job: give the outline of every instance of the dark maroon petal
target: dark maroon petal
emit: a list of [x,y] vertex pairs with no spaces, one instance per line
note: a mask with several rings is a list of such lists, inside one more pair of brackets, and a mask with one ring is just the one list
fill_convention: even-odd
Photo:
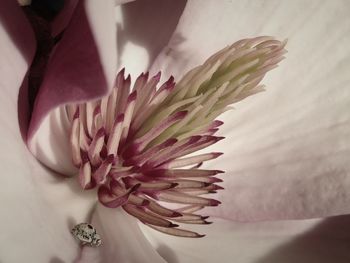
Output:
[[[36,45],[34,34],[30,25],[27,19],[16,1],[10,0],[1,1],[0,16],[0,22],[6,35],[1,35],[1,48],[5,55],[11,55],[16,52],[20,52],[28,68],[30,65],[34,56]],[[25,140],[29,121],[28,88],[27,77],[25,76],[27,69],[24,71],[20,70],[17,65],[12,65],[13,58],[8,61],[2,54],[1,63],[6,63],[5,67],[8,69],[16,70],[18,80],[21,84],[23,80],[22,86],[13,86],[12,89],[19,89],[18,108],[18,115],[20,128],[22,136]],[[1,67],[1,78],[11,79],[9,75]],[[5,38],[10,38],[10,40],[14,45],[14,47],[4,46],[6,42]],[[16,81],[11,81],[11,84],[18,85]]]
[[65,0],[63,9],[60,12],[54,19],[51,26],[52,30],[52,34],[54,37],[60,34],[68,25],[76,7],[79,1],[80,0]]
[[114,9],[113,1],[100,2],[98,1],[85,0],[79,2],[65,31],[62,38],[55,48],[47,67],[45,76],[36,99],[27,139],[31,138],[43,119],[51,110],[60,105],[71,102],[84,101],[106,94],[112,86],[116,64],[115,38]]

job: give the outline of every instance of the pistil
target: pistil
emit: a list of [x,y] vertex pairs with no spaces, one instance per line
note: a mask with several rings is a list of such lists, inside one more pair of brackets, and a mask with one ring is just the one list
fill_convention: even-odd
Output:
[[72,161],[79,171],[79,183],[84,190],[98,187],[98,196],[101,203],[110,208],[122,207],[127,213],[154,229],[171,235],[187,237],[201,237],[204,236],[188,230],[180,229],[178,224],[209,224],[207,217],[196,213],[206,206],[218,206],[221,202],[207,196],[223,189],[218,183],[223,182],[218,176],[224,171],[200,169],[203,163],[218,158],[222,153],[214,152],[195,154],[225,138],[215,135],[223,123],[216,119],[221,113],[230,109],[229,105],[263,90],[263,86],[259,84],[267,72],[276,66],[283,58],[285,42],[281,42],[269,37],[260,37],[240,41],[216,53],[203,64],[190,71],[176,85],[173,76],[159,87],[160,73],[151,78],[148,73],[142,73],[136,80],[131,89],[131,76],[125,77],[124,68],[117,76],[114,88],[108,96],[99,100],[76,105],[66,105],[67,115],[71,122],[71,137]]

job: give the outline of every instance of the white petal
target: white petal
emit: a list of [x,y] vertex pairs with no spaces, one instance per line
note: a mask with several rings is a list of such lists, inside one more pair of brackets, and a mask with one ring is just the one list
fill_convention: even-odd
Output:
[[114,263],[118,262],[129,263],[140,263],[145,262],[160,263],[164,263],[166,262],[151,245],[145,237],[137,224],[137,220],[129,216],[121,209],[113,209],[107,208],[101,205],[98,205],[92,217],[92,225],[96,228],[97,232],[101,237],[102,244],[99,248],[89,247],[84,247],[80,256],[75,262],[78,263]]
[[168,42],[173,33],[187,1],[181,0],[176,1],[166,0],[153,0],[151,1],[136,1],[123,5],[117,7],[116,12],[118,32],[117,33],[118,51],[119,57],[118,66],[121,68],[125,67],[127,73],[130,73],[133,79],[134,79],[142,72],[148,69],[153,63],[156,57]]
[[[112,71],[111,61],[113,61],[115,52],[110,52],[117,48],[118,60],[118,68],[125,67],[127,72],[132,74],[133,80],[143,71],[147,70],[149,63],[160,51],[168,41],[177,23],[185,2],[181,1],[176,2],[170,1],[155,1],[151,3],[141,1],[137,1],[116,7],[117,25],[117,47],[113,46],[113,42],[106,40],[110,31],[101,29],[104,23],[110,24],[112,21],[104,21],[100,14],[104,14],[103,8],[107,8],[102,4],[95,4],[95,1],[88,1],[86,5],[86,11],[91,24],[91,30],[97,38],[95,39],[97,47],[103,47],[98,50],[100,57],[103,66],[107,65],[104,69],[107,77],[116,75]],[[69,140],[70,127],[63,107],[53,108],[51,104],[51,109],[47,115],[42,119],[32,118],[31,128],[38,127],[30,130],[28,143],[32,152],[43,164],[60,173],[68,175],[73,175],[77,172],[72,164]],[[63,99],[59,104],[100,96],[103,91],[102,87],[87,85],[87,87],[70,83],[72,73],[77,75],[71,79],[81,79],[76,83],[90,83],[89,78],[94,78],[93,74],[86,74],[86,72],[81,72],[73,67],[68,73],[68,83],[69,89],[58,92],[62,86],[57,87],[54,85],[47,89],[59,93],[64,93]],[[53,93],[46,92],[43,96],[38,96],[40,105],[50,104],[50,99],[54,102],[57,96]],[[34,113],[35,117],[41,114],[42,109],[37,109],[38,114]],[[79,47],[75,47],[74,53],[78,52]],[[50,74],[51,78],[55,78],[55,74]],[[48,82],[49,86],[53,82]],[[110,83],[113,81],[108,79]]]
[[[350,151],[350,92],[348,87],[350,60],[348,49],[350,45],[350,19],[348,15],[349,3],[342,1],[290,1],[286,2],[274,1],[257,2],[253,1],[221,1],[219,5],[214,1],[189,1],[179,25],[169,45],[171,52],[161,54],[153,67],[164,68],[179,76],[186,70],[217,49],[241,38],[259,35],[273,35],[280,39],[289,38],[287,59],[281,63],[280,68],[269,74],[263,82],[267,87],[267,92],[252,97],[237,105],[235,111],[230,111],[220,118],[226,122],[221,133],[227,138],[212,147],[216,150],[225,151],[225,156],[209,164],[210,168],[226,170],[224,189],[220,197],[224,205],[211,211],[217,215],[236,220],[255,220],[285,218],[306,218],[349,213],[350,191],[350,164],[348,160]],[[175,41],[179,35],[183,38],[182,42]]]
[[28,151],[21,137],[18,121],[18,92],[34,53],[34,38],[25,18],[15,1],[5,1],[2,5],[7,17],[0,12],[2,19],[0,26],[1,47],[0,52],[1,59],[0,68],[0,88],[1,92],[0,103],[1,110],[0,115],[1,126],[0,133],[0,159],[2,178],[1,182],[0,201],[1,212],[0,221],[2,228],[0,238],[0,262],[25,262],[29,260],[33,262],[71,262],[78,252],[78,246],[70,234],[69,230],[75,223],[86,219],[88,213],[91,207],[91,200],[86,193],[82,198],[76,191],[77,184],[70,184],[58,179],[50,172],[39,164]]
[[348,245],[350,241],[349,227],[350,219],[349,215],[321,220],[320,219],[293,221],[284,221],[249,223],[236,223],[219,219],[215,219],[213,224],[205,227],[193,227],[196,231],[208,233],[206,237],[194,240],[169,236],[162,234],[148,228],[143,227],[142,229],[160,254],[169,263],[192,263],[196,262],[207,263],[213,262],[228,263],[234,262],[245,263],[296,263],[294,262],[307,263],[313,262],[322,263],[327,263],[331,262],[344,263],[349,262],[350,258],[348,251]]
[[73,166],[72,159],[70,141],[69,142],[71,126],[64,107],[58,107],[50,112],[44,119],[33,137],[29,142],[30,149],[37,159],[46,166],[63,175],[68,176],[78,175],[78,169]]
[[116,31],[113,11],[114,3],[109,1],[105,2],[86,1],[78,4],[63,37],[54,50],[45,72],[45,76],[36,99],[28,133],[28,143],[32,152],[42,163],[58,172],[71,175],[74,171],[71,160],[68,142],[69,138],[69,125],[63,109],[58,108],[58,106],[83,100],[95,99],[109,92],[114,84],[117,57],[115,36]]

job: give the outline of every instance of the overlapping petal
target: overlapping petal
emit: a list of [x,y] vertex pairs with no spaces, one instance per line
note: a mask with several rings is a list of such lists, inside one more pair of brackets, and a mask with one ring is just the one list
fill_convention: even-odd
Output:
[[346,7],[348,3],[340,1],[327,2],[309,1],[306,9],[304,1],[283,2],[276,1],[258,2],[254,1],[242,2],[222,1],[219,6],[215,1],[189,1],[178,27],[167,48],[159,56],[153,68],[165,69],[174,74],[181,75],[215,50],[237,39],[253,35],[272,35],[282,38],[289,38],[287,60],[282,67],[266,78],[267,91],[237,105],[236,110],[224,114],[221,118],[225,123],[221,132],[227,139],[214,146],[215,150],[224,150],[224,157],[210,164],[210,168],[226,170],[224,186],[227,190],[220,193],[223,204],[219,209],[211,210],[213,214],[240,221],[275,219],[320,217],[330,215],[345,214],[350,212],[349,200],[350,169],[348,158],[350,151],[350,116],[349,112],[350,94],[347,87],[349,80],[348,70],[350,61],[348,50],[350,25]]
[[[141,72],[146,70],[163,47],[168,41],[177,23],[184,6],[184,1],[138,1],[115,7],[113,1],[96,2],[86,0],[78,4],[73,1],[67,1],[67,5],[54,21],[54,29],[67,26],[62,39],[54,53],[48,68],[34,111],[28,136],[28,142],[33,153],[42,163],[54,170],[66,175],[72,175],[76,172],[72,165],[69,145],[66,139],[69,133],[69,127],[62,108],[57,106],[73,102],[84,101],[98,98],[107,93],[112,86],[116,73],[116,68],[124,67],[135,79]],[[117,5],[125,2],[117,1]],[[68,18],[72,12],[72,19]]]
[[81,195],[75,190],[76,184],[71,184],[66,181],[58,180],[46,169],[39,164],[27,149],[21,137],[19,128],[17,106],[19,89],[21,85],[34,54],[35,43],[33,34],[23,14],[15,1],[3,1],[0,13],[1,20],[0,31],[1,45],[0,54],[1,58],[0,71],[0,86],[2,94],[0,101],[1,106],[0,119],[1,123],[0,138],[1,147],[0,151],[2,176],[0,196],[1,215],[0,222],[3,228],[0,238],[0,262],[25,262],[29,261],[38,262],[70,262],[76,255],[78,246],[71,237],[69,230],[77,221],[85,220],[90,210],[91,199],[87,193]]
[[348,251],[348,246],[350,242],[349,228],[350,216],[341,216],[325,219],[294,220],[266,222],[244,223],[239,223],[215,218],[212,225],[203,227],[199,226],[195,227],[196,231],[200,231],[204,228],[207,233],[206,237],[194,241],[191,239],[180,239],[176,237],[165,236],[148,228],[142,228],[146,235],[162,257],[169,263],[220,262],[227,263],[231,262],[248,263],[292,263],[296,262],[305,263],[315,262],[320,263],[327,263],[331,262],[344,263],[348,262],[350,258]]
[[108,263],[123,262],[128,263],[145,262],[164,263],[166,262],[157,252],[148,241],[139,227],[136,220],[132,218],[121,209],[117,209],[117,210],[104,207],[99,204],[93,214],[91,221],[98,232],[103,238],[101,246],[97,248],[89,247],[84,247],[74,263]]
[[[262,3],[255,2],[240,2],[222,1],[219,6],[216,1],[189,1],[181,20],[169,44],[158,57],[152,67],[153,71],[163,70],[178,77],[220,48],[238,39],[255,35],[268,34],[282,38],[289,37],[290,63],[265,82],[270,87],[267,93],[239,104],[237,111],[229,113],[222,118],[229,124],[223,131],[231,143],[214,146],[225,150],[226,156],[221,161],[212,163],[215,169],[226,169],[226,190],[221,197],[224,202],[222,209],[212,214],[237,220],[259,220],[263,219],[316,217],[349,212],[349,196],[346,190],[349,185],[349,166],[346,161],[349,151],[348,138],[350,134],[348,107],[350,101],[348,92],[344,88],[348,81],[346,71],[350,58],[343,53],[350,41],[346,34],[349,30],[346,10],[340,1],[320,3],[316,1],[309,2],[309,9],[304,9],[302,2],[281,3],[277,1],[270,1],[263,7],[266,13],[259,15]],[[33,131],[41,125],[32,142],[32,149],[43,163],[63,173],[70,173],[70,156],[65,155],[68,151],[59,139],[68,131],[58,110],[41,122],[47,112],[56,106],[67,102],[98,97],[108,91],[108,78],[113,69],[108,53],[112,45],[106,48],[99,45],[107,40],[107,34],[98,37],[97,43],[98,73],[87,85],[87,89],[79,89],[87,83],[74,82],[74,76],[54,74],[63,72],[61,61],[53,62],[53,70],[47,77],[58,89],[53,93],[44,87],[39,104],[39,114],[34,118]],[[254,235],[254,239],[262,233],[260,241],[256,246],[257,256],[250,257],[237,248],[244,262],[267,262],[288,260],[283,252],[264,257],[267,251],[306,231],[318,220],[301,223],[278,223],[270,228],[268,223],[262,223],[250,233],[252,225],[233,225],[221,222],[224,230],[214,229],[217,235],[231,241],[235,237],[249,248],[251,244],[250,235]],[[119,242],[117,232],[107,233],[115,215],[109,215],[114,211],[98,208],[92,220],[99,226],[108,243],[102,250],[83,249],[82,259],[113,263],[116,257],[124,258],[124,251],[116,250],[111,245]],[[65,243],[70,246],[64,258],[51,253],[50,248],[38,259],[70,260],[76,248],[68,233],[53,233],[50,226],[45,225],[43,243],[52,245]],[[72,222],[86,218],[86,213],[75,215],[70,206],[57,208],[55,216],[46,219],[49,223],[56,222],[59,230],[66,229],[64,221]],[[313,257],[300,253],[300,259],[324,259],[338,258],[340,263],[346,256],[341,245],[348,240],[347,236],[337,242],[318,241],[333,248],[331,253],[322,258]],[[147,254],[156,260],[160,260],[134,226],[132,230],[124,230],[127,237],[135,230],[143,253],[132,254],[135,258],[125,257],[131,262],[143,262],[141,256]],[[93,26],[92,31],[96,34],[100,33],[101,20],[91,15],[94,10],[101,10],[91,2],[83,8]],[[167,261],[193,262],[196,257],[183,248],[175,250],[178,256],[164,255]],[[40,181],[39,186],[22,188],[24,194],[18,200],[25,200],[23,196],[38,196],[38,200],[44,196],[38,189],[45,186],[45,182]],[[22,227],[30,236],[37,232],[36,223],[43,227],[43,220],[30,214],[31,222],[22,222],[33,226],[29,229]],[[54,199],[48,199],[45,194],[44,204],[34,201],[33,211],[38,214],[54,204]],[[227,246],[221,257],[222,262],[231,262],[232,246]],[[9,158],[9,164],[14,164],[19,171],[14,174],[26,174],[23,164],[13,163],[16,158]],[[15,217],[27,216],[28,210],[23,211],[15,205]],[[201,247],[212,248],[214,239],[202,241]],[[36,174],[44,173],[38,165],[28,162]],[[72,190],[68,185],[64,190],[59,190],[57,195],[69,195]],[[270,232],[288,236],[275,239],[266,237]],[[60,93],[67,83],[74,93]],[[175,241],[174,246],[180,247],[187,242]],[[282,232],[281,228],[293,229],[290,233]],[[21,255],[7,254],[10,260]],[[68,214],[74,214],[74,220],[67,220]],[[13,189],[15,181],[9,181],[8,186]],[[324,35],[324,27],[329,28],[327,36]],[[15,133],[17,149],[20,141]],[[126,244],[136,242],[125,238]],[[162,251],[173,251],[164,246]],[[13,231],[15,239],[20,232]],[[307,243],[297,243],[297,248]],[[9,218],[4,217],[5,223],[9,223]],[[10,126],[10,132],[18,128]],[[82,210],[88,212],[88,205]],[[239,234],[231,237],[233,231]],[[320,235],[310,235],[312,239]],[[7,199],[10,193],[4,192]],[[118,220],[125,221],[121,215]],[[261,227],[269,232],[260,231]],[[70,69],[65,72],[77,72]],[[30,179],[18,179],[24,182]],[[11,136],[6,132],[6,139]],[[56,138],[53,130],[57,131]]]
[[[57,137],[51,133],[56,128],[51,126],[56,123],[54,109],[63,104],[91,99],[105,95],[111,88],[113,84],[116,70],[116,30],[114,14],[114,5],[113,1],[103,1],[105,2],[85,0],[78,3],[60,41],[54,49],[46,69],[43,81],[36,99],[28,133],[28,142],[32,152],[38,159],[49,167],[63,173],[68,171],[64,167],[68,162],[64,163],[65,165],[57,164],[57,158],[52,147],[53,143],[55,149],[64,148],[65,146],[64,141],[59,139],[65,136],[64,131],[56,130]],[[59,123],[58,126],[65,127]],[[42,125],[43,129],[39,129]]]

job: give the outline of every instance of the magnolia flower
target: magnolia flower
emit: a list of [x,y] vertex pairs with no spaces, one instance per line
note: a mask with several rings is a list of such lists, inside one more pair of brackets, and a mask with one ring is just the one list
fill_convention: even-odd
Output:
[[[65,118],[66,107],[58,107],[70,103],[85,103],[107,94],[113,82],[117,57],[121,65],[135,77],[148,68],[153,75],[161,69],[164,79],[173,75],[178,80],[190,69],[201,64],[214,52],[240,39],[258,35],[274,35],[279,38],[290,38],[288,62],[263,81],[269,87],[267,92],[256,95],[237,104],[235,111],[227,112],[219,118],[225,122],[221,132],[226,138],[211,147],[226,154],[202,167],[204,170],[226,170],[223,186],[227,189],[219,192],[217,198],[224,204],[204,212],[214,217],[214,225],[190,228],[194,231],[207,233],[207,237],[194,240],[168,236],[143,227],[138,221],[121,210],[111,209],[96,205],[96,191],[83,191],[75,179],[59,178],[33,158],[22,142],[17,122],[17,101],[19,88],[23,82],[19,103],[20,125],[25,130],[26,73],[34,54],[35,42],[29,25],[20,9],[12,1],[5,1],[1,14],[1,40],[2,44],[1,89],[5,93],[1,98],[3,127],[1,131],[2,163],[5,184],[1,192],[2,210],[1,224],[5,226],[1,236],[0,260],[6,262],[18,262],[30,259],[36,262],[208,262],[216,260],[227,262],[348,262],[349,258],[346,245],[349,241],[347,216],[321,219],[325,217],[348,213],[348,185],[349,119],[348,108],[350,97],[345,87],[348,55],[345,51],[349,43],[347,10],[340,3],[334,2],[321,5],[316,1],[307,8],[301,3],[266,2],[263,8],[255,2],[238,3],[210,1],[188,1],[184,7],[179,2],[158,4],[134,2],[117,8],[117,15],[123,17],[118,29],[125,34],[118,44],[124,43],[117,55],[113,40],[113,7],[91,1],[78,3],[70,2],[53,23],[53,34],[58,36],[60,32],[65,31],[50,60],[36,101],[28,132],[28,143],[33,153],[47,167],[66,176],[78,173],[71,161],[71,145],[67,137],[76,118]],[[100,248],[79,247],[69,232],[73,225],[90,220],[102,236],[103,244]],[[134,36],[133,25],[138,29],[142,27],[140,39]],[[89,181],[79,180],[83,187],[89,187]],[[83,162],[75,164],[84,172]],[[150,47],[147,41],[153,40],[160,35]],[[270,220],[266,222],[242,223],[262,220]],[[298,221],[294,219],[318,218]]]

